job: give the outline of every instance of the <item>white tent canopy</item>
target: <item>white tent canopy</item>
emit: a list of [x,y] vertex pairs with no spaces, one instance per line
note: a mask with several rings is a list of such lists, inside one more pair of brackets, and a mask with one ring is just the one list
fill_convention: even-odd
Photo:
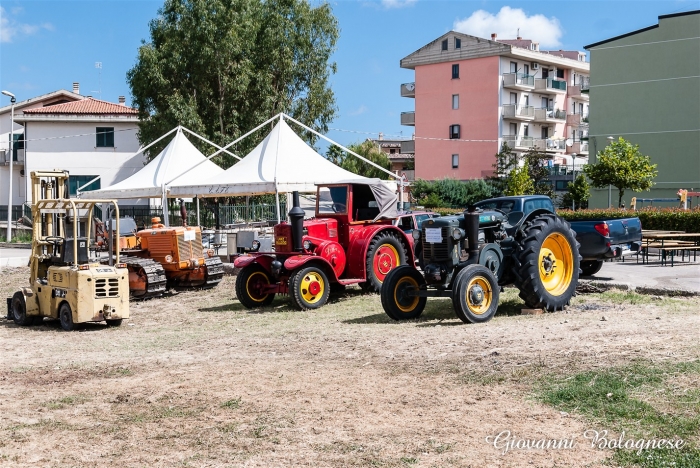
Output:
[[[239,162],[220,174],[204,178],[189,176],[177,179],[181,183],[174,182],[169,184],[170,196],[185,196],[191,193],[196,193],[203,197],[236,196],[299,191],[300,192],[316,192],[316,184],[325,184],[356,181],[364,184],[371,180],[348,171],[334,164],[319,154],[297,135],[281,118],[274,128],[260,144]],[[199,181],[194,185],[183,185],[195,180]],[[396,184],[388,183],[395,189]]]
[[[201,180],[224,172],[224,170],[206,158],[188,139],[178,126],[175,136],[161,153],[135,174],[117,184],[97,190],[82,192],[86,197],[95,198],[119,199],[130,198],[158,198],[162,197],[165,184],[175,177],[174,184],[183,184],[191,180]],[[179,193],[177,197],[196,197],[199,192],[183,190]]]

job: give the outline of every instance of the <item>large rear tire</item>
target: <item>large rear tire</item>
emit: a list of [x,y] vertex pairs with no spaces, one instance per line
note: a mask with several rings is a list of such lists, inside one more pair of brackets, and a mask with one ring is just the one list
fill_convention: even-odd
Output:
[[467,323],[482,323],[491,320],[495,314],[498,307],[500,287],[494,274],[487,268],[481,265],[473,264],[462,269],[458,274],[453,283],[452,296],[453,307],[458,318]]
[[406,264],[407,253],[404,245],[395,235],[390,232],[384,231],[376,235],[370,243],[366,258],[366,264],[367,290],[377,292],[379,292],[386,277],[390,271],[399,266]]
[[426,284],[423,277],[414,267],[406,265],[402,265],[390,271],[386,277],[380,293],[381,301],[385,313],[391,318],[398,321],[418,318],[422,313],[425,307],[427,301],[426,297],[411,296],[407,293],[417,291]]
[[566,221],[554,214],[543,213],[524,224],[522,237],[519,243],[519,250],[515,256],[516,264],[515,284],[520,291],[520,296],[530,308],[540,308],[550,311],[563,310],[574,296],[580,272],[580,264],[579,245],[572,230]]
[[329,281],[325,273],[319,268],[315,266],[308,266],[297,271],[292,274],[289,281],[290,293],[294,306],[300,310],[311,310],[320,308],[327,302],[331,289]]
[[59,318],[61,326],[64,331],[71,331],[75,329],[75,325],[73,321],[72,311],[70,306],[67,302],[63,302],[59,308]]
[[274,293],[265,293],[263,289],[271,284],[272,280],[269,274],[263,267],[258,264],[254,263],[243,268],[239,273],[236,279],[236,295],[241,304],[248,309],[252,309],[266,306],[272,303],[274,299]]
[[12,314],[12,318],[17,325],[22,326],[30,326],[36,323],[35,317],[26,315],[26,304],[24,296],[21,291],[16,291],[13,296],[11,302]]
[[604,262],[601,260],[595,260],[591,261],[581,261],[581,274],[584,276],[591,276],[599,272],[602,267]]

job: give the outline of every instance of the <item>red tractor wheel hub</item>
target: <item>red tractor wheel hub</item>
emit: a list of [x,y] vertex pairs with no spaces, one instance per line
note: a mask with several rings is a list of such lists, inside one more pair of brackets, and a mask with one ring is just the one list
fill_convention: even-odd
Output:
[[310,294],[315,295],[317,295],[321,290],[321,286],[319,282],[318,281],[314,281],[309,284],[309,290]]

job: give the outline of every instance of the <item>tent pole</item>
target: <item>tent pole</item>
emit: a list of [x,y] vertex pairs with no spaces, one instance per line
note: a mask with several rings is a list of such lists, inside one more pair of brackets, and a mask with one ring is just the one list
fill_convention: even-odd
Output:
[[246,201],[245,218],[245,222],[248,223],[250,218],[250,208],[249,204],[250,200],[250,196],[248,195],[246,195]]
[[200,201],[199,197],[195,197],[196,201],[196,211],[197,221],[197,225],[201,227],[200,214]]
[[276,203],[276,207],[277,223],[279,224],[281,223],[280,210],[279,192],[278,191],[276,186],[275,188]]
[[[281,127],[277,137],[277,144],[275,156],[275,160],[274,181],[275,187],[276,205],[277,223],[280,224],[281,222],[280,205],[279,198],[279,194],[277,180],[277,167],[279,151],[279,147],[281,138]],[[279,116],[281,123],[284,119],[284,114],[280,112]]]
[[162,187],[162,196],[163,218],[163,222],[165,226],[165,227],[169,227],[169,214],[168,210],[167,197],[165,189],[165,184],[163,184]]

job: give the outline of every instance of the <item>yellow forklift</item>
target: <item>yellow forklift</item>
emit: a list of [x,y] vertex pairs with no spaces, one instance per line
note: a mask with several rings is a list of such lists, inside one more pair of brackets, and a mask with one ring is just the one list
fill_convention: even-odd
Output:
[[118,207],[115,200],[100,200],[70,199],[68,193],[68,172],[59,170],[31,172],[32,200],[33,235],[29,286],[21,288],[7,301],[9,318],[22,327],[42,323],[44,316],[60,320],[61,327],[67,331],[73,330],[76,324],[103,321],[112,326],[120,326],[124,318],[129,318],[129,274],[125,263],[120,263],[118,248],[112,265],[102,265],[98,259],[90,260],[90,234],[95,204],[113,204],[117,221],[115,242],[119,243]]

